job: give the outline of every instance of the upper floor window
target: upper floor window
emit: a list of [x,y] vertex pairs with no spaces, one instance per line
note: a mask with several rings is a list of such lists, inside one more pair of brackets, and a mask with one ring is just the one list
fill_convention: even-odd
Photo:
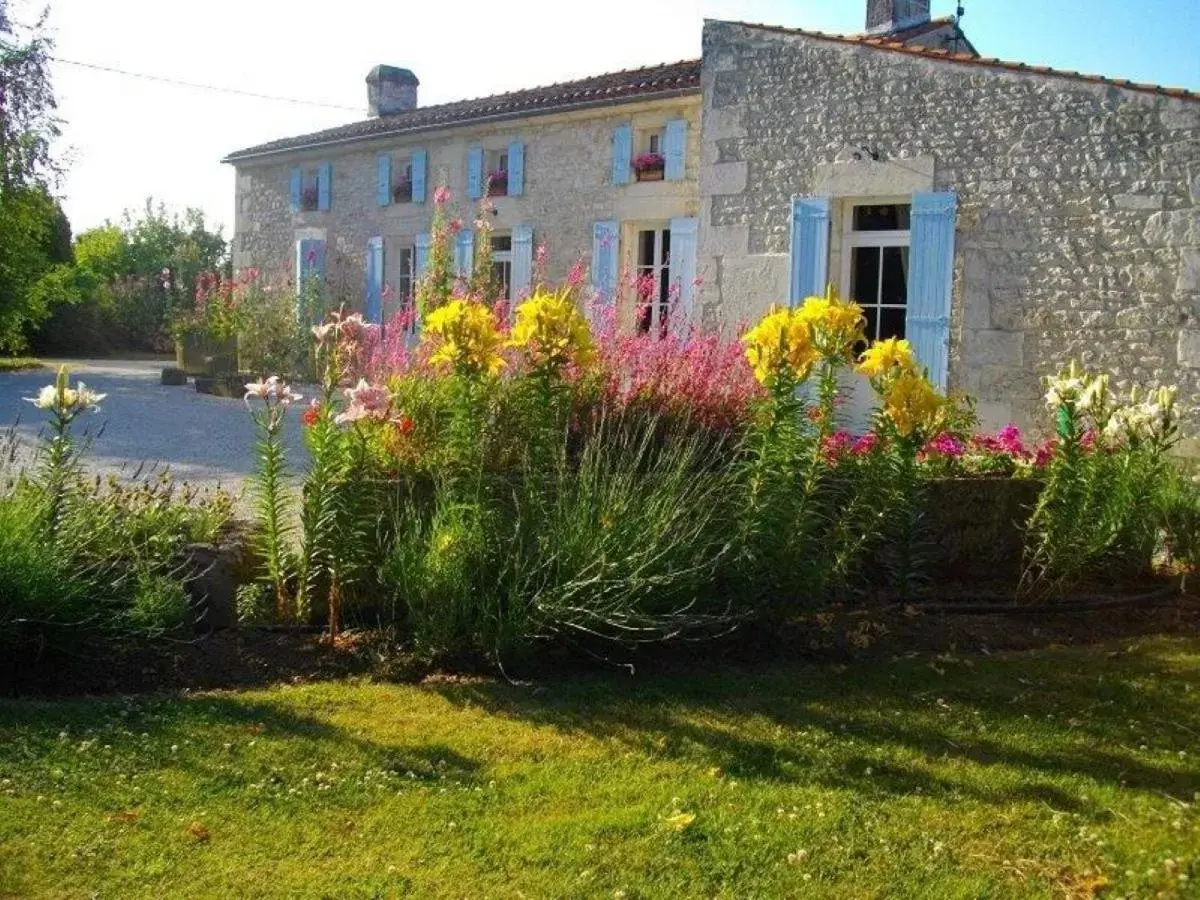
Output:
[[488,196],[508,196],[509,171],[510,162],[508,150],[496,150],[488,152],[486,159],[487,168],[488,190]]
[[332,164],[323,163],[313,168],[292,168],[289,175],[290,187],[290,204],[292,212],[311,211],[328,211],[331,207],[332,185]]
[[850,212],[844,237],[843,284],[848,284],[850,296],[862,306],[867,322],[866,336],[871,341],[906,337],[911,206],[903,203],[855,205]]
[[392,198],[395,203],[411,203],[413,198],[413,167],[411,159],[407,159],[393,166]]
[[666,162],[665,151],[665,134],[664,129],[644,129],[639,133],[638,148],[638,153],[633,160],[633,166],[637,181],[660,181],[664,178]]
[[319,185],[319,169],[304,170],[303,181],[301,193],[301,211],[315,211],[319,209],[320,190]]

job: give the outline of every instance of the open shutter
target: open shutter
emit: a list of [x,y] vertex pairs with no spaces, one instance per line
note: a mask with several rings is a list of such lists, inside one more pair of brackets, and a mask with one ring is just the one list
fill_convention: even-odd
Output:
[[391,154],[382,153],[377,156],[377,199],[379,207],[385,207],[391,204],[392,197],[391,183],[392,179],[392,165]]
[[366,277],[367,285],[365,307],[365,317],[367,322],[378,325],[382,323],[382,303],[384,264],[384,246],[382,237],[374,237],[369,240],[367,248],[366,261]]
[[329,211],[331,207],[332,169],[332,164],[328,163],[324,163],[318,169],[318,209],[321,211]]
[[673,291],[677,286],[678,296],[675,307],[671,312],[669,320],[677,329],[677,333],[683,333],[692,320],[696,285],[698,229],[698,218],[677,218],[670,221],[670,271],[669,278]]
[[525,148],[523,143],[519,141],[514,141],[509,145],[508,156],[508,172],[507,193],[511,196],[518,196],[524,193],[525,168]]
[[688,127],[687,119],[674,119],[666,123],[664,146],[665,168],[665,179],[671,181],[684,180],[686,172],[686,151]]
[[426,199],[426,191],[428,160],[428,154],[426,150],[413,150],[411,157],[412,179],[412,203],[424,203]]
[[619,223],[614,220],[595,222],[593,233],[593,245],[591,265],[592,282],[596,302],[602,304],[615,302],[618,278]]
[[463,278],[469,278],[472,273],[474,250],[474,231],[465,228],[459,234],[455,243],[455,262],[456,274]]
[[948,374],[948,355],[957,200],[954,193],[918,193],[913,196],[906,335],[918,360],[926,367],[932,383],[942,390],[946,390]]
[[480,199],[483,194],[483,170],[484,150],[477,146],[469,149],[467,164],[467,196],[472,199]]
[[293,168],[290,172],[290,209],[292,213],[297,213],[301,211],[302,199],[302,189],[303,175],[301,169],[297,168]]
[[793,306],[801,304],[808,297],[825,295],[828,274],[830,213],[831,202],[829,197],[793,197],[792,213],[791,283],[790,300]]
[[628,184],[631,180],[632,150],[633,137],[632,126],[624,125],[615,129],[613,136],[613,157],[612,180],[614,185]]
[[533,240],[533,230],[530,224],[519,224],[512,229],[511,299],[514,305],[528,298],[532,290]]
[[431,238],[429,233],[423,233],[415,236],[414,241],[414,277],[418,279],[423,277],[427,269]]

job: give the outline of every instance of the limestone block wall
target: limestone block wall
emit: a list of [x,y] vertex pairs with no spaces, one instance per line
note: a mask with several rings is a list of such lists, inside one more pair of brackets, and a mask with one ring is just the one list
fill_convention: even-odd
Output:
[[950,386],[976,395],[987,423],[1033,425],[1041,420],[1041,377],[1076,357],[1089,367],[1110,371],[1122,389],[1132,382],[1178,382],[1185,402],[1200,402],[1200,103],[1079,80],[944,62],[736,23],[707,22],[704,35],[700,263],[704,316],[713,323],[749,320],[788,295],[790,199],[793,195],[878,196],[933,189],[957,192],[959,204],[951,334]]
[[[284,153],[238,165],[233,265],[238,268],[254,266],[286,280],[294,275],[294,242],[303,236],[326,239],[326,277],[331,289],[351,307],[361,306],[366,290],[365,256],[368,239],[381,235],[391,244],[411,245],[413,236],[429,230],[434,185],[446,184],[453,193],[455,212],[469,224],[476,216],[476,202],[466,198],[467,149],[472,143],[502,151],[515,139],[525,143],[525,190],[521,197],[495,197],[493,227],[501,233],[520,223],[533,224],[535,244],[546,244],[551,279],[562,279],[579,256],[590,257],[594,221],[665,222],[673,217],[698,215],[700,97],[693,95],[663,100],[624,104],[574,112],[464,126],[394,138],[359,142],[338,148]],[[678,116],[690,120],[685,180],[612,185],[612,132],[618,125],[633,123],[635,131],[657,127]],[[377,154],[390,151],[400,159],[419,147],[429,152],[427,203],[377,205]],[[325,161],[333,164],[332,208],[327,212],[291,212],[289,206],[289,172],[294,165],[309,169]],[[385,262],[389,282],[395,277],[390,263]]]

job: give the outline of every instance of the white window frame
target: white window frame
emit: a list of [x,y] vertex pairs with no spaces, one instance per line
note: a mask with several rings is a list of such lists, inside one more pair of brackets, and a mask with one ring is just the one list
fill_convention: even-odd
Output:
[[[401,239],[394,247],[396,259],[396,278],[397,310],[409,309],[414,313],[409,322],[408,327],[404,329],[405,334],[412,335],[416,333],[417,326],[415,312],[415,293],[416,287],[415,266],[416,252],[414,243],[409,239]],[[407,278],[409,285],[409,295],[406,299],[400,290],[400,286],[406,274],[403,269],[403,261],[406,253],[408,258],[408,265]],[[385,315],[383,320],[387,321],[389,317]]]
[[[661,292],[664,273],[667,277],[667,297],[658,296],[651,305],[651,317],[647,334],[658,336],[663,336],[662,307],[671,303],[670,264],[669,253],[664,250],[665,238],[670,232],[670,222],[637,223],[633,228],[633,261],[632,269],[634,273],[634,328],[636,332],[639,326],[640,300],[636,291],[636,285],[647,273],[653,274],[656,292]],[[653,231],[655,236],[652,263],[647,267],[640,262],[641,234],[646,231]]]
[[665,128],[649,130],[646,134],[645,147],[645,152],[652,153],[664,154],[663,146],[665,141]]
[[[512,295],[512,269],[513,257],[511,233],[505,232],[503,233],[494,233],[490,236],[493,243],[492,257],[493,265],[499,264],[508,265],[508,277],[506,281],[506,295]],[[505,251],[498,251],[494,249],[494,242],[498,238],[508,238],[510,250]],[[504,296],[497,299],[512,304],[512,296]]]
[[[865,308],[876,309],[877,330],[882,321],[882,309],[908,309],[907,303],[903,305],[881,303],[883,272],[882,257],[879,269],[879,278],[873,302],[865,302],[852,296],[853,250],[860,248],[877,248],[900,247],[910,248],[910,266],[911,264],[911,230],[881,231],[854,231],[855,208],[865,206],[904,205],[911,207],[912,199],[909,195],[883,198],[856,198],[846,202],[843,208],[843,225],[841,258],[842,262],[841,283],[843,296],[854,300]],[[875,340],[875,335],[868,335],[868,340]]]

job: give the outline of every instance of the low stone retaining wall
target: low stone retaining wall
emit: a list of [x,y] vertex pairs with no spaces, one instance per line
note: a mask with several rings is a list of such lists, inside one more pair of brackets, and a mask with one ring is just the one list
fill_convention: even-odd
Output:
[[1033,479],[983,478],[937,479],[927,483],[926,506],[923,538],[927,541],[928,573],[939,582],[982,583],[1001,581],[1015,583],[1020,577],[1023,559],[1026,525],[1040,495],[1043,482]]

